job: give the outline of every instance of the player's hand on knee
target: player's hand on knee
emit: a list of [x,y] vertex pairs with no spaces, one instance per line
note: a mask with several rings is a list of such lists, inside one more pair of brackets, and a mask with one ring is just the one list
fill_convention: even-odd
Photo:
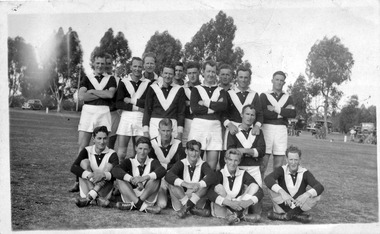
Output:
[[229,207],[235,210],[239,211],[245,208],[241,207],[240,203],[237,201],[231,201],[229,205]]
[[306,192],[304,193],[295,199],[295,205],[300,207],[305,203],[308,198],[310,198],[310,194]]
[[253,204],[254,203],[250,200],[243,200],[239,202],[240,207],[242,207],[244,209],[248,208],[249,206]]
[[104,172],[94,172],[93,175],[93,182],[96,183],[97,183],[105,179],[106,176],[105,176]]

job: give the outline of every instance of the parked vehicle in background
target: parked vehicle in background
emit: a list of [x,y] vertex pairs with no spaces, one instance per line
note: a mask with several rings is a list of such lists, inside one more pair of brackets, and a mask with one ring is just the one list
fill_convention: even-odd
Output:
[[37,99],[31,99],[29,100],[22,105],[22,109],[40,110],[44,107],[43,106],[41,100]]

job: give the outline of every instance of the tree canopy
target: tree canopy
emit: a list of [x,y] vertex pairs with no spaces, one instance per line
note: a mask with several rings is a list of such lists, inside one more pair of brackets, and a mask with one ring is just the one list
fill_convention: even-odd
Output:
[[353,55],[349,51],[341,42],[341,41],[336,35],[331,38],[324,37],[324,39],[315,43],[312,47],[306,60],[306,73],[308,76],[310,83],[310,93],[313,97],[322,96],[323,100],[324,114],[325,125],[327,129],[327,116],[330,108],[335,108],[343,93],[338,89],[339,85],[346,81],[350,80],[352,66],[354,65]]
[[14,39],[9,37],[8,40],[8,76],[9,98],[9,105],[12,105],[12,101],[15,94],[20,90],[27,97],[32,95],[28,93],[28,89],[36,89],[37,87],[32,87],[33,83],[28,81],[34,78],[35,75],[38,68],[37,59],[35,51],[32,45],[26,43],[22,37],[17,36]]
[[237,28],[232,17],[228,16],[222,11],[220,11],[215,18],[202,25],[199,31],[195,34],[190,42],[185,44],[185,60],[193,60],[198,62],[210,59],[212,59],[218,62],[229,64],[235,67],[242,65],[250,68],[251,66],[247,60],[243,63],[242,58],[244,55],[244,51],[239,47],[234,48],[233,42]]
[[95,47],[91,55],[91,68],[94,57],[93,58],[94,53],[107,53],[111,55],[113,59],[113,66],[116,70],[117,76],[124,77],[129,72],[128,63],[131,57],[131,51],[129,47],[128,41],[125,37],[123,32],[118,32],[114,37],[114,32],[112,28],[109,28],[100,40],[100,46]]
[[174,64],[182,59],[182,45],[180,41],[176,39],[166,31],[159,33],[157,30],[154,35],[150,38],[146,45],[144,53],[150,52],[154,52],[156,55],[156,73],[159,74],[162,70],[163,65],[168,64]]
[[306,120],[308,119],[309,115],[309,111],[307,111],[311,108],[309,107],[311,100],[309,93],[307,82],[304,75],[300,74],[294,83],[295,84],[290,84],[288,87],[288,93],[293,97],[295,109],[296,109],[297,117],[301,117]]
[[70,28],[66,34],[64,32],[62,28],[59,28],[58,32],[54,33],[49,39],[44,48],[41,52],[42,56],[41,61],[42,61],[43,69],[42,76],[46,83],[46,93],[52,95],[57,102],[57,111],[60,112],[62,105],[62,100],[66,98],[71,97],[77,88],[79,76],[83,75],[82,63],[83,61],[83,53],[78,35],[77,33]]

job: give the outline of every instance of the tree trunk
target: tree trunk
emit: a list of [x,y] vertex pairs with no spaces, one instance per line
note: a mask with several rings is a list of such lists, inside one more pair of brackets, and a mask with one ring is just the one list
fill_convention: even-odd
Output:
[[327,121],[328,107],[329,107],[328,102],[328,96],[325,97],[324,110],[324,126],[326,130],[326,136],[328,133],[328,126]]
[[58,98],[60,99],[57,99],[57,111],[59,114],[62,110],[62,98]]

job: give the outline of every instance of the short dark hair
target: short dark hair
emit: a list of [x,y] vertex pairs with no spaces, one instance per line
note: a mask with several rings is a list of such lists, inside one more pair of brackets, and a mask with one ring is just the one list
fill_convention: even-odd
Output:
[[96,135],[100,132],[103,132],[108,136],[109,133],[107,127],[105,126],[97,126],[99,127],[95,127],[93,131],[92,135],[95,139]]
[[186,145],[186,149],[190,150],[194,149],[195,144],[196,145],[200,148],[198,149],[201,149],[202,145],[201,143],[195,140],[191,140],[187,142]]
[[172,128],[173,124],[171,119],[167,118],[162,118],[164,119],[160,120],[159,125],[159,127],[164,126],[168,126]]
[[131,65],[132,64],[134,60],[143,62],[143,60],[139,57],[132,57],[131,61]]
[[253,104],[248,104],[244,106],[243,105],[242,111],[242,115],[244,113],[247,108],[249,108],[255,111],[255,115],[256,113],[256,112],[255,108]]
[[106,58],[106,56],[104,52],[95,52],[93,55],[93,60],[91,61],[95,61],[96,58]]
[[277,75],[282,75],[286,80],[286,74],[282,71],[277,71],[273,74],[272,78],[273,77]]
[[285,153],[286,157],[288,157],[288,154],[291,153],[298,153],[299,157],[301,158],[302,153],[301,151],[298,147],[291,145],[290,145],[287,149]]
[[215,61],[211,60],[207,60],[203,63],[202,68],[204,71],[207,65],[208,65],[212,67],[216,67],[217,65]]
[[108,53],[104,53],[104,55],[105,59],[109,59],[113,60],[113,57]]
[[231,66],[228,64],[221,64],[218,68],[218,72],[219,72],[223,69],[228,69],[232,72],[230,73],[233,74],[233,70],[232,66]]
[[174,65],[176,66],[180,66],[184,68],[184,64],[182,62],[178,62]]
[[152,57],[156,63],[156,54],[152,52],[147,52],[145,53],[144,53],[142,57],[143,63],[145,62],[145,58],[148,57]]
[[149,138],[142,136],[136,141],[136,146],[135,144],[136,148],[139,144],[148,144],[149,148],[153,147],[151,146],[151,142]]
[[164,69],[165,68],[169,68],[173,70],[174,73],[175,71],[175,66],[172,64],[166,63],[168,64],[164,64],[162,67],[162,72]]
[[197,68],[199,72],[200,68],[200,67],[199,63],[192,61],[191,61],[187,63],[186,66],[186,70],[189,69],[193,68]]
[[225,159],[226,159],[228,158],[230,154],[234,154],[240,156],[240,162],[242,158],[242,153],[238,150],[235,148],[231,148],[227,150],[225,154]]
[[237,76],[240,71],[246,72],[249,72],[249,77],[251,77],[252,73],[251,69],[247,68],[243,66],[241,66],[237,69],[236,74]]

